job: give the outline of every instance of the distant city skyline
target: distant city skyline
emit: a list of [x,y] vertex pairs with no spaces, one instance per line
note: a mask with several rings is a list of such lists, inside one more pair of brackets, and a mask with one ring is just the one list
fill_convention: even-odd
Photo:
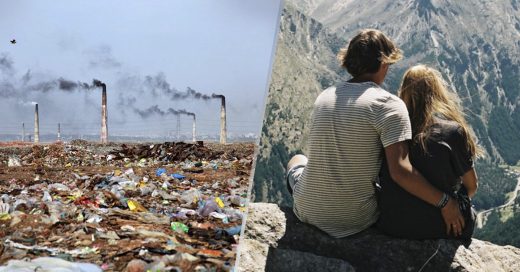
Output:
[[[34,111],[31,101],[40,103],[40,134],[53,134],[57,129],[57,124],[62,123],[62,134],[99,134],[101,93],[98,89],[87,90],[83,88],[60,89],[60,84],[49,84],[59,79],[69,83],[91,83],[95,78],[107,83],[109,135],[139,135],[162,136],[176,132],[177,117],[173,115],[150,114],[144,118],[138,112],[156,106],[163,111],[170,109],[188,111],[197,114],[197,133],[203,135],[219,134],[219,100],[195,99],[191,96],[175,100],[171,92],[183,94],[190,88],[195,92],[208,95],[215,93],[226,95],[228,109],[228,130],[230,134],[259,133],[277,30],[281,1],[251,1],[229,0],[215,2],[207,0],[189,1],[94,1],[74,3],[67,1],[0,1],[2,16],[0,23],[0,121],[0,134],[21,134],[21,123],[25,122],[26,133],[32,132]],[[192,119],[188,116],[181,116],[181,132],[190,134]]]

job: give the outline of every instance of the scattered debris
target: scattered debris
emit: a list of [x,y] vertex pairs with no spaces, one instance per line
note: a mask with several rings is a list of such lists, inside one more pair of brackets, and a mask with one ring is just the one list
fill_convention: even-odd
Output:
[[64,271],[156,271],[229,271],[233,269],[241,226],[254,148],[254,144],[232,144],[228,145],[176,143],[148,144],[117,144],[101,145],[75,139],[69,144],[60,143],[48,145],[1,145],[0,150],[0,237],[4,237],[0,249],[0,271],[13,271],[54,264],[64,265]]

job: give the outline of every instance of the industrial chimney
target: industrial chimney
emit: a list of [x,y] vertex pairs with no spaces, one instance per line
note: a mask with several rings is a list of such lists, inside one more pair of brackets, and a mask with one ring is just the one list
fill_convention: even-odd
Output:
[[225,96],[221,95],[220,94],[221,102],[221,118],[220,125],[221,129],[220,136],[220,143],[222,144],[226,144],[227,135],[226,120],[226,109]]
[[25,142],[25,125],[26,124],[22,123],[22,142]]
[[39,104],[35,103],[35,112],[34,129],[34,143],[39,143],[39,116],[38,105]]
[[180,114],[177,114],[177,141],[180,141]]
[[107,117],[107,99],[106,88],[106,84],[98,81],[96,83],[97,86],[101,86],[102,88],[102,104],[101,108],[102,112],[101,113],[102,117],[101,122],[101,143],[105,144],[108,143],[108,138]]
[[58,124],[57,139],[58,142],[62,141],[61,140],[61,126],[59,122]]
[[195,142],[196,142],[196,118],[195,114],[191,115],[193,116],[193,121],[192,136],[192,141]]

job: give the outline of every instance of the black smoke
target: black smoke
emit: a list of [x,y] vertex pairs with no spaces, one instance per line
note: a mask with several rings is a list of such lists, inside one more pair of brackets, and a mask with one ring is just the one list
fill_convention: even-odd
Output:
[[133,109],[135,113],[137,113],[140,117],[145,118],[147,118],[153,115],[165,116],[166,115],[176,115],[174,116],[182,115],[195,116],[195,114],[191,112],[189,112],[183,109],[179,110],[176,110],[172,108],[169,108],[165,111],[160,109],[158,105],[155,105],[143,110],[135,108]]
[[5,53],[4,53],[0,55],[0,70],[2,73],[3,74],[10,75],[14,74],[14,69],[13,65],[14,63],[10,57]]
[[76,90],[91,90],[102,86],[104,83],[94,78],[91,84],[79,81],[74,81],[62,78],[57,78],[59,79],[44,81],[34,84],[26,86],[31,91],[48,92],[54,90],[58,90],[70,92]]
[[164,73],[159,73],[154,76],[146,76],[143,84],[145,89],[149,89],[151,94],[156,97],[162,94],[168,97],[172,100],[177,100],[193,98],[196,99],[209,100],[213,98],[221,98],[221,95],[215,94],[210,95],[202,93],[194,89],[187,87],[186,91],[182,92],[173,87],[167,82],[166,77]]

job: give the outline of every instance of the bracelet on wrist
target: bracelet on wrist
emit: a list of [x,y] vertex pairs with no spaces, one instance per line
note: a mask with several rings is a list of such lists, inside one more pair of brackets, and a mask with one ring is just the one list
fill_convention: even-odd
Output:
[[436,206],[441,209],[445,207],[449,201],[449,196],[445,193],[444,192],[442,197]]

